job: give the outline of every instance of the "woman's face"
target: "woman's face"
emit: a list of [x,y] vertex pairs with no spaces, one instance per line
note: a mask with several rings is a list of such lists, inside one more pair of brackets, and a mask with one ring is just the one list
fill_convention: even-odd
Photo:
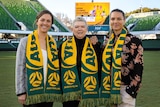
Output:
[[111,13],[110,16],[110,23],[111,29],[115,32],[121,32],[122,29],[125,23],[125,19],[122,13],[120,12],[115,11]]
[[81,21],[78,21],[74,23],[73,30],[73,34],[74,34],[76,38],[81,39],[83,39],[86,35],[87,30],[87,26],[86,26],[85,22]]
[[50,14],[44,14],[37,20],[36,25],[37,23],[37,29],[40,31],[38,32],[46,33],[50,30],[52,23],[52,18]]

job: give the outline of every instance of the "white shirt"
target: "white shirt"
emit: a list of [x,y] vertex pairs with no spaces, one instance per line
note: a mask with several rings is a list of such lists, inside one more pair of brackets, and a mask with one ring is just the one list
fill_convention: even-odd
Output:
[[46,86],[47,73],[47,51],[43,49],[40,50],[42,50],[43,62],[43,69],[44,79],[44,83]]

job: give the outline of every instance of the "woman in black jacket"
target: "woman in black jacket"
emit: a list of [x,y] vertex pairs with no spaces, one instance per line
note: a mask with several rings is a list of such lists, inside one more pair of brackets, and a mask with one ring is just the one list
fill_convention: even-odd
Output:
[[98,57],[97,57],[100,50],[100,44],[96,43],[98,41],[97,39],[95,43],[92,47],[92,45],[88,37],[86,37],[87,29],[88,27],[86,21],[81,17],[77,17],[73,22],[73,36],[61,44],[59,51],[60,64],[61,78],[63,94],[63,98],[64,102],[63,103],[63,107],[78,107],[78,105],[83,106],[88,106],[92,107],[96,106],[96,102],[98,101],[99,94],[99,90],[98,81],[99,83],[98,74]]

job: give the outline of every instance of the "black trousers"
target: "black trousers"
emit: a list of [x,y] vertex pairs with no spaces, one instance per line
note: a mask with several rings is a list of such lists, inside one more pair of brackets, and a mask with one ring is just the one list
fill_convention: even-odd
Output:
[[71,101],[63,102],[63,107],[78,107],[79,103],[79,101],[75,100],[76,101]]
[[53,107],[53,102],[43,102],[45,103],[41,103],[29,105],[23,105],[23,107]]

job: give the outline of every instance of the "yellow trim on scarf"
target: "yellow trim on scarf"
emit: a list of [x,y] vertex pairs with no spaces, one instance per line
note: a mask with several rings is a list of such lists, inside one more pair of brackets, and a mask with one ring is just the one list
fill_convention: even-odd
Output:
[[38,34],[37,30],[35,31],[34,32],[35,37],[33,40],[32,35],[34,34],[30,34],[28,37],[27,45],[25,46],[27,46],[26,51],[26,56],[30,63],[37,66],[37,68],[31,66],[27,64],[26,63],[26,67],[34,70],[40,69],[43,65],[43,61],[42,54],[39,41],[38,38]]
[[[112,33],[110,38],[104,50],[103,55],[102,62],[103,62],[105,67],[109,70],[111,70],[111,67],[115,67],[113,68],[121,70],[122,59],[121,58],[121,53],[117,53],[117,51],[122,51],[122,47],[120,48],[119,49],[119,45],[123,45],[124,44],[124,40],[120,40],[121,37],[125,38],[126,36],[126,34],[120,34],[120,36],[118,38],[116,43],[114,47],[112,46],[114,45],[109,43],[114,39],[114,34]],[[121,79],[121,71],[120,71],[114,75],[114,81],[116,82],[114,82],[117,87],[120,87],[120,82],[122,81],[116,81],[116,78],[118,78],[118,75]],[[112,63],[112,64],[105,63],[107,58],[108,60],[111,56],[112,53],[112,56],[114,60],[114,62],[110,60]],[[107,71],[103,69],[103,68],[102,66],[102,71],[108,74],[110,74],[110,72],[107,72]],[[111,54],[106,54],[106,52],[110,52]],[[112,47],[112,48],[108,48],[108,47]],[[119,56],[118,58],[116,57]],[[112,50],[113,49],[113,52]],[[119,84],[116,84],[117,83]]]
[[[52,64],[53,65],[55,66],[53,67],[49,65],[51,64],[48,64],[48,67],[52,70],[59,70],[59,60],[57,56],[58,56],[58,52],[56,42],[51,36],[49,40],[48,37],[49,39],[48,35],[46,39],[47,39],[47,49],[48,55],[48,59]],[[48,45],[50,44],[51,46]],[[49,43],[51,42],[51,44]]]
[[[75,40],[73,36],[70,41],[68,40],[65,42],[64,42],[62,46],[61,57],[63,61],[63,63],[64,61],[66,65],[67,64],[70,66],[66,66],[62,65],[63,68],[70,68],[72,65],[72,67],[76,65],[77,61],[78,60],[75,60],[77,56],[77,50],[76,43],[72,41],[76,41]],[[63,49],[63,46],[67,46],[65,48],[69,48],[67,50],[68,52],[74,54],[69,56],[68,55],[70,54],[65,55],[65,52],[66,54],[64,47]],[[71,42],[73,43],[70,43]],[[71,58],[68,58],[69,57]],[[71,60],[72,59],[74,60]]]
[[[89,38],[86,38],[86,39],[83,51],[82,50],[82,54],[83,58],[82,56],[82,62],[86,67],[92,71],[91,73],[89,70],[89,72],[85,70],[82,68],[82,72],[86,73],[87,74],[96,74],[98,71],[98,64],[97,57],[95,51],[93,51],[94,49],[92,45],[89,41]],[[89,62],[87,63],[86,59],[92,59],[92,58],[96,60],[88,60],[91,61],[95,61],[93,62]],[[91,46],[88,46],[89,45]]]
[[[85,93],[88,93],[88,88],[84,87],[84,84],[86,78],[90,78],[89,79],[93,84],[93,88],[90,90],[89,91],[97,94],[98,97],[98,86],[94,86],[97,85],[98,85],[98,65],[97,58],[96,54],[92,45],[89,41],[89,38],[86,37],[86,38],[82,52],[81,63],[81,77],[79,81],[77,66],[77,49],[75,39],[73,36],[72,38],[66,41],[62,44],[61,55],[61,60],[62,58],[61,65],[61,77],[63,78],[62,83],[63,95],[64,101],[68,101],[79,100],[82,96],[83,91],[85,90]],[[71,84],[68,84],[66,80],[73,78],[74,80],[75,81]],[[87,94],[86,100],[88,99],[87,97],[91,95]],[[87,83],[87,87],[89,85],[90,87],[90,84]],[[69,77],[67,77],[67,73]],[[80,86],[80,82],[81,80],[81,84]],[[83,86],[84,88],[82,89]]]
[[[121,103],[120,91],[121,79],[121,75],[122,59],[121,57],[123,45],[127,34],[127,29],[123,28],[121,33],[118,38],[116,42],[114,41],[115,37],[114,33],[112,33],[103,52],[102,57],[102,72],[101,79],[102,77],[101,92],[101,102],[106,104],[105,105],[109,104],[107,103],[117,104]],[[106,99],[108,100],[105,100]]]
[[46,39],[47,57],[47,71],[46,84],[44,84],[43,79],[44,81],[43,68],[43,58],[39,40],[38,35],[38,31],[36,30],[28,36],[28,38],[26,46],[26,59],[27,77],[28,81],[27,84],[28,88],[27,93],[26,105],[44,102],[47,102],[62,101],[62,98],[60,86],[59,65],[58,53],[56,44],[55,40],[51,37],[47,35],[46,34]]

